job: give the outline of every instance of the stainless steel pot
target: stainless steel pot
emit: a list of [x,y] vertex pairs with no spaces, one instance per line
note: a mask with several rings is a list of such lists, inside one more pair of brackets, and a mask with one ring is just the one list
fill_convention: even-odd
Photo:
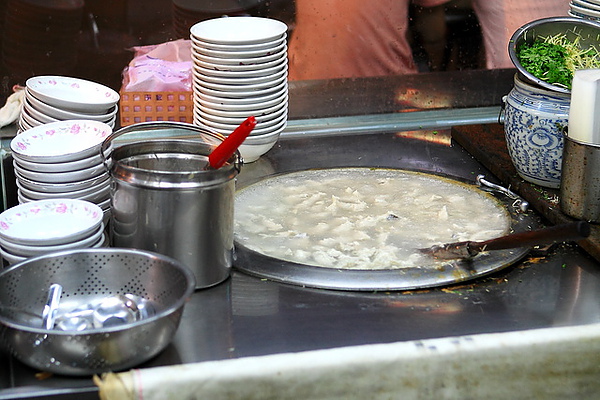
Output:
[[563,158],[560,194],[560,208],[566,214],[577,219],[585,220],[591,222],[600,222],[600,177],[597,172],[600,170],[600,146],[596,145],[581,143],[565,136],[565,148]]
[[112,246],[149,250],[170,256],[185,264],[194,272],[196,279],[196,288],[206,288],[222,282],[229,276],[232,264],[233,242],[234,178],[240,170],[241,160],[239,153],[234,154],[225,166],[217,170],[205,168],[209,153],[223,140],[223,136],[198,126],[180,123],[160,122],[152,122],[132,125],[118,130],[104,141],[101,150],[111,177],[111,216],[110,227]]

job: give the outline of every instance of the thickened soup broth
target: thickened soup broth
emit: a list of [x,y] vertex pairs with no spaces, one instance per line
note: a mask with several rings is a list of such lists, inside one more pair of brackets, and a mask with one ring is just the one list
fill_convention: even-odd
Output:
[[272,177],[241,190],[237,194],[235,204],[235,238],[237,242],[256,252],[282,260],[319,267],[342,269],[389,269],[436,266],[436,261],[416,250],[438,244],[469,240],[485,240],[507,233],[510,227],[510,219],[504,207],[492,196],[470,185],[429,174],[389,169],[344,168],[304,171]]

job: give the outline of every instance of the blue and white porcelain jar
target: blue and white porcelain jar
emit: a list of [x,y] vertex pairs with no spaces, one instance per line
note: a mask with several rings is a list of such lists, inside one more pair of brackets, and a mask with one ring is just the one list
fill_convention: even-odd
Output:
[[510,157],[519,175],[526,181],[542,186],[556,189],[560,187],[562,158],[564,145],[564,132],[568,125],[568,119],[570,103],[570,94],[551,91],[540,87],[529,84],[520,79],[517,73],[514,79],[514,86],[510,93],[504,98],[505,105],[504,116],[504,130]]

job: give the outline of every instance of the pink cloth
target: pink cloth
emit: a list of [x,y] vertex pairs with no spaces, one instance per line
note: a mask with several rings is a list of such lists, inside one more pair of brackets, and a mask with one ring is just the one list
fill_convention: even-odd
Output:
[[568,15],[570,0],[473,0],[473,8],[479,20],[482,31],[486,55],[486,67],[491,68],[510,68],[515,67],[508,56],[508,43],[513,33],[520,27],[527,23],[541,18]]
[[370,76],[396,75],[417,72],[407,37],[408,25],[408,11],[410,3],[426,7],[444,4],[449,0],[296,0],[296,26],[290,39],[289,53],[289,80],[327,79]]

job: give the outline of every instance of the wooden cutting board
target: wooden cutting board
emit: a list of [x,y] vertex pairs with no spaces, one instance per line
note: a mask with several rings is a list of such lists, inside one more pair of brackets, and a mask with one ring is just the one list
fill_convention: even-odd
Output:
[[[529,202],[531,206],[552,224],[557,224],[575,220],[561,211],[559,205],[559,190],[545,188],[525,181],[518,175],[511,161],[506,144],[503,125],[499,124],[487,124],[485,125],[471,125],[452,128],[452,138],[486,167],[502,182],[503,186],[508,187],[513,191]],[[592,223],[592,231],[589,238],[580,242],[581,247],[597,260],[600,261],[600,225]]]

